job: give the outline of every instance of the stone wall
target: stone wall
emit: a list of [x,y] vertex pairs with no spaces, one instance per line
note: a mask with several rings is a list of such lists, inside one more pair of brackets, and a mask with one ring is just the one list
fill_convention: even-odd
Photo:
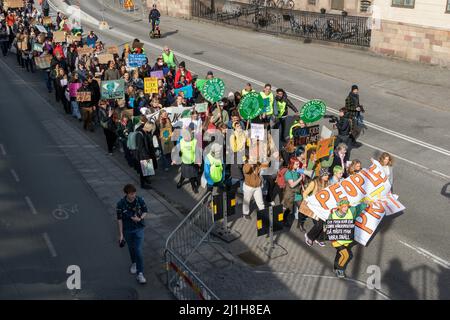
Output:
[[376,30],[372,29],[371,48],[372,51],[385,55],[397,57],[412,61],[450,66],[450,30],[440,29],[397,22],[382,20],[380,29]]
[[182,18],[191,18],[191,0],[147,0],[147,6],[150,10],[155,2],[157,7],[160,11],[162,15],[164,15]]

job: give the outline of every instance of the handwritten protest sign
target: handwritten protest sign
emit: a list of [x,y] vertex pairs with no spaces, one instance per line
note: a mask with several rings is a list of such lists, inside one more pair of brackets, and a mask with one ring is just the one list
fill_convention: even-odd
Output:
[[118,46],[116,45],[112,46],[108,46],[106,49],[106,52],[109,54],[118,54],[119,52]]
[[314,125],[316,126],[312,126],[303,128],[299,127],[295,127],[292,131],[295,146],[296,145],[304,145],[317,142],[319,140],[320,132],[319,125]]
[[52,56],[48,55],[40,57],[35,57],[35,62],[36,66],[40,69],[45,69],[50,68],[51,60],[52,60]]
[[81,91],[76,93],[76,100],[79,102],[90,102],[91,100],[91,92],[87,91]]
[[35,26],[40,33],[47,33],[47,31],[44,26],[40,25],[37,25]]
[[260,124],[252,123],[251,126],[251,139],[262,140],[266,139],[265,138],[265,135],[264,124]]
[[332,241],[344,241],[353,240],[354,238],[355,225],[353,220],[341,219],[343,220],[334,220],[330,219],[326,221],[326,239]]
[[124,90],[124,86],[125,84],[123,79],[119,80],[101,81],[101,93],[102,99],[123,99],[125,94]]
[[67,86],[69,86],[69,93],[70,97],[77,97],[77,93],[78,89],[83,85],[80,83],[71,83]]
[[178,96],[179,92],[183,92],[184,94],[184,98],[188,99],[192,98],[193,94],[193,90],[192,85],[188,85],[174,90],[175,97],[176,96]]
[[51,17],[47,16],[48,17],[43,17],[43,24],[46,25],[50,25],[52,24],[52,20]]
[[144,93],[149,94],[157,93],[159,92],[158,85],[158,79],[154,77],[146,77],[148,78],[144,78]]
[[38,43],[34,43],[33,46],[33,51],[39,52],[43,52],[43,45]]
[[380,222],[384,214],[393,214],[406,209],[390,192],[391,186],[383,169],[379,162],[373,160],[372,165],[367,169],[363,169],[358,173],[351,176],[320,191],[314,195],[307,198],[307,206],[316,216],[324,221],[328,219],[331,210],[337,207],[337,203],[341,200],[348,200],[352,207],[366,200],[373,201],[370,207],[357,217],[355,224],[355,240],[364,245],[366,245]]
[[196,104],[195,105],[195,109],[198,113],[202,113],[207,112],[207,110],[208,104],[206,103],[198,103]]
[[99,64],[108,64],[109,61],[114,61],[114,56],[111,54],[101,54],[97,56],[98,60],[99,60]]
[[334,142],[335,138],[334,137],[332,138],[324,139],[319,141],[317,145],[316,155],[316,159],[321,159],[327,157],[331,155],[334,149]]
[[82,48],[77,48],[77,51],[80,56],[83,55],[88,55],[92,53],[93,53],[94,49],[85,45],[86,46],[80,47]]
[[66,41],[66,35],[65,31],[57,31],[53,32],[53,42],[56,43],[61,43]]
[[136,67],[140,67],[146,63],[146,60],[147,58],[145,54],[129,54],[128,57],[128,65],[133,68]]
[[82,40],[81,35],[70,35],[70,34],[66,36],[66,42],[69,44],[71,44],[75,42],[81,42]]
[[164,79],[164,74],[163,70],[159,70],[157,71],[153,71],[150,73],[150,77],[154,77],[158,79]]
[[4,3],[5,7],[10,8],[23,8],[24,6],[24,0],[5,0]]

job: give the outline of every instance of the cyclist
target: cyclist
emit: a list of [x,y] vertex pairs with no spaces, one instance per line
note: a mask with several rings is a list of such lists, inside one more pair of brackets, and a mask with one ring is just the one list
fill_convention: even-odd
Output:
[[152,27],[152,33],[156,32],[155,31],[155,27],[158,20],[159,23],[160,16],[161,16],[159,11],[156,7],[156,4],[153,4],[153,7],[149,14],[149,22],[151,23]]

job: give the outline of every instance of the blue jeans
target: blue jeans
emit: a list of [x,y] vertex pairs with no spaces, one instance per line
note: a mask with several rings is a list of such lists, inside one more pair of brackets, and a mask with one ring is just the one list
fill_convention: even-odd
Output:
[[142,250],[144,239],[144,228],[138,228],[140,229],[128,230],[124,230],[124,237],[127,243],[132,263],[136,263],[137,273],[143,273],[143,257]]
[[71,101],[72,113],[72,115],[78,119],[81,119],[82,118],[80,113],[79,106],[77,101]]

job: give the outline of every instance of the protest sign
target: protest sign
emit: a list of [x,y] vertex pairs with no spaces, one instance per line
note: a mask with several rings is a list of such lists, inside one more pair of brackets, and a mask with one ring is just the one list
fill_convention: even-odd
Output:
[[79,56],[84,55],[88,55],[92,53],[93,53],[94,49],[86,45],[80,48],[77,48],[77,51]]
[[51,17],[47,16],[48,17],[43,17],[43,24],[46,25],[50,25],[52,24],[52,20]]
[[152,159],[147,159],[149,160],[140,160],[140,163],[143,177],[144,176],[148,176],[155,175],[155,172]]
[[203,87],[201,92],[202,92],[203,97],[208,101],[212,102],[216,102],[221,100],[224,94],[225,90],[225,86],[224,81],[218,78],[214,78],[214,79],[207,80]]
[[192,85],[188,85],[174,90],[175,97],[176,96],[178,96],[179,92],[183,92],[184,94],[184,98],[188,99],[192,98],[193,94],[193,90]]
[[195,109],[198,113],[202,113],[207,112],[208,105],[205,101],[205,103],[199,103],[195,104]]
[[295,146],[301,145],[304,145],[317,142],[319,139],[320,132],[319,125],[314,125],[316,126],[312,126],[303,128],[299,127],[295,127],[292,131]]
[[265,135],[264,124],[260,124],[252,123],[251,126],[251,139],[263,140],[265,139]]
[[147,58],[145,54],[129,54],[128,57],[128,63],[129,67],[140,67],[146,63],[146,60]]
[[90,102],[91,100],[91,92],[87,91],[86,92],[82,91],[78,91],[80,92],[76,92],[76,100],[79,102]]
[[321,159],[329,156],[333,153],[334,147],[334,142],[335,138],[333,136],[332,138],[324,139],[319,141],[317,145],[316,158],[317,159]]
[[300,113],[300,118],[306,123],[310,123],[315,122],[319,120],[325,115],[326,109],[326,105],[323,101],[316,99],[314,99],[307,102],[303,105],[301,110]]
[[106,48],[106,52],[109,54],[119,54],[119,51],[118,46],[114,45],[115,46],[109,46]]
[[328,219],[330,220],[326,220],[326,240],[333,241],[344,241],[353,240],[354,238],[355,225],[352,219],[348,220],[344,219],[340,220],[334,220]]
[[82,40],[81,35],[72,35],[70,34],[66,36],[66,42],[69,44],[71,44],[75,42],[81,42]]
[[40,25],[37,25],[35,26],[40,33],[47,33],[47,31],[44,26]]
[[323,139],[327,139],[332,137],[333,133],[332,134],[332,130],[331,130],[327,127],[323,125],[321,129],[320,137]]
[[[161,110],[165,110],[168,114],[168,117],[171,121],[174,127],[176,127],[175,123],[181,119],[181,115],[182,115],[184,111],[193,109],[193,107],[168,107],[161,109]],[[148,108],[144,108],[146,107],[140,109],[141,114],[143,114],[150,122],[154,122],[158,119],[160,110],[159,110],[155,112],[150,112],[152,111]]]
[[112,54],[101,54],[97,56],[98,60],[99,60],[99,64],[108,64],[109,61],[114,61],[114,58]]
[[247,120],[251,120],[255,118],[260,115],[263,111],[263,102],[261,97],[259,93],[254,92],[250,92],[243,97],[239,105],[239,112],[243,119]]
[[65,31],[57,31],[53,32],[53,42],[56,43],[62,43],[66,41],[66,35]]
[[205,79],[197,79],[195,83],[197,89],[201,92],[202,92],[203,87],[207,80]]
[[51,60],[52,60],[52,56],[50,55],[44,55],[46,56],[39,57],[35,57],[35,62],[36,66],[40,69],[45,69],[50,68]]
[[156,70],[158,71],[154,71],[150,72],[150,77],[154,77],[158,79],[164,79],[164,74],[163,70]]
[[124,80],[123,79],[119,80],[101,81],[101,93],[102,99],[123,99],[124,97]]
[[24,6],[24,0],[7,0],[3,2],[5,7],[14,9],[15,8],[23,8]]
[[77,95],[77,93],[78,89],[83,85],[80,83],[71,83],[67,86],[69,86],[69,93],[70,97],[76,97]]
[[38,43],[34,43],[33,46],[33,51],[39,52],[43,52],[43,45]]
[[144,93],[147,94],[159,93],[158,84],[158,79],[153,77],[146,77],[148,78],[144,78]]

